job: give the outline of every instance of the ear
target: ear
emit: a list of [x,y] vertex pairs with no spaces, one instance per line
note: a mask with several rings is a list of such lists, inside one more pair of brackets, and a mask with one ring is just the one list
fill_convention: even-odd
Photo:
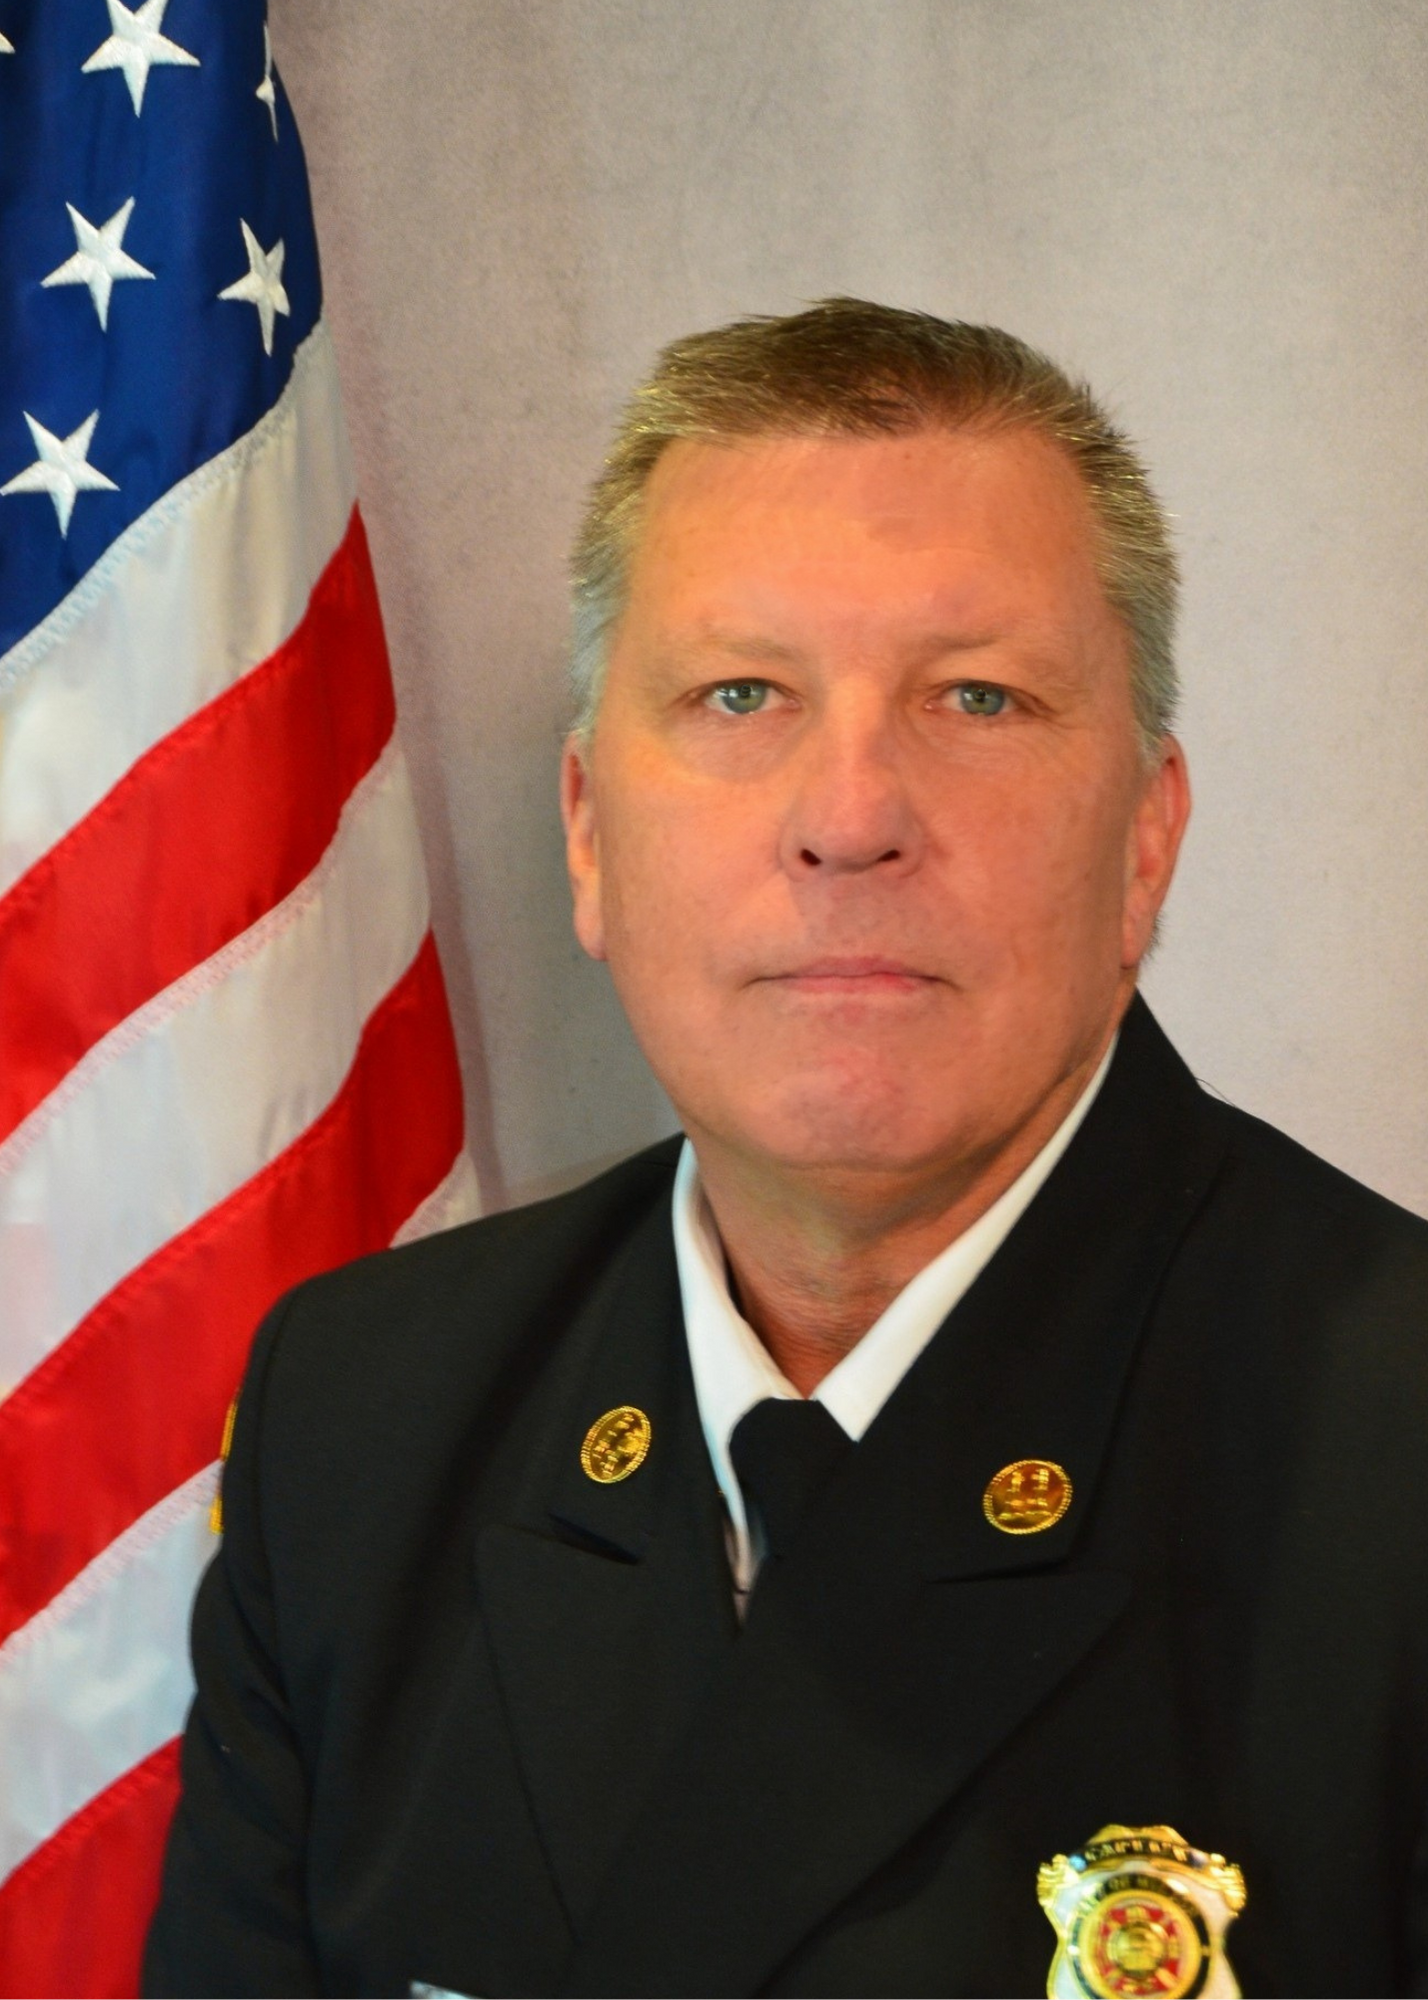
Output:
[[573,733],[565,742],[560,771],[560,803],[565,832],[567,867],[572,890],[574,928],[581,946],[595,960],[606,958],[602,904],[598,829],[593,782],[587,749]]
[[1177,739],[1168,736],[1162,743],[1156,765],[1147,773],[1127,837],[1122,928],[1122,969],[1135,970],[1151,945],[1158,915],[1168,891],[1192,805],[1186,759]]

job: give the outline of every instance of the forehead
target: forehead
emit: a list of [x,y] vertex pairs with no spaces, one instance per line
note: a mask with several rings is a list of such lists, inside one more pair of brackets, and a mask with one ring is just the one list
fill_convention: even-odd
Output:
[[727,443],[681,440],[666,449],[648,482],[641,533],[631,566],[629,608],[636,617],[683,623],[747,615],[758,620],[819,611],[884,620],[918,616],[1103,625],[1112,616],[1097,573],[1094,518],[1083,482],[1062,449],[1036,432],[1023,430],[928,432],[877,438],[758,438]]

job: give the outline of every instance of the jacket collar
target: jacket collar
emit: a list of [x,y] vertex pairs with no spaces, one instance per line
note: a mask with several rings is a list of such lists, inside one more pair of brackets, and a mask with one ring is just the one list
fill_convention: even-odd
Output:
[[[1097,1488],[1143,1327],[1175,1250],[1217,1175],[1225,1148],[1199,1087],[1138,996],[1132,1002],[1106,1083],[1060,1164],[1006,1246],[989,1264],[895,1397],[891,1427],[913,1426],[923,1571],[930,1578],[1036,1571],[1071,1554],[1093,1517]],[[990,1525],[981,1506],[986,1483],[1002,1468],[1021,1458],[1049,1459],[1064,1468],[1073,1482],[1073,1501],[1060,1523],[1036,1535],[1010,1538]]]

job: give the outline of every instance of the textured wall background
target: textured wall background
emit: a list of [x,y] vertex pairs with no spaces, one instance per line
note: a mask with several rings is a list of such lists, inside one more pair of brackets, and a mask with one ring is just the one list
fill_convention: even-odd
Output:
[[662,341],[702,324],[844,290],[1009,326],[1087,374],[1143,444],[1181,529],[1187,579],[1185,735],[1199,802],[1149,996],[1201,1077],[1394,1197],[1428,1214],[1428,367],[1428,8],[1419,0],[383,0],[272,0],[274,46],[309,148],[326,278],[472,1102],[473,1141],[491,1196],[514,1201],[565,1183],[669,1128],[670,1114],[632,1044],[602,970],[584,963],[570,934],[553,795],[562,722],[563,552],[618,401]]

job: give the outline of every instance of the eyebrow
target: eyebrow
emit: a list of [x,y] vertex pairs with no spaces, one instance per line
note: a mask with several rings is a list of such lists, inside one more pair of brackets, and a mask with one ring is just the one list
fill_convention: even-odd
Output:
[[[758,664],[806,664],[811,657],[806,650],[765,636],[714,630],[698,638],[667,649],[663,657],[675,663],[705,659],[710,653]],[[954,654],[983,650],[997,643],[1005,635],[987,632],[956,636],[935,634],[918,647],[918,654],[930,661]]]
[[703,659],[711,653],[755,663],[779,663],[795,665],[805,663],[810,658],[805,650],[770,638],[715,630],[707,633],[698,638],[667,649],[666,657],[677,662]]

